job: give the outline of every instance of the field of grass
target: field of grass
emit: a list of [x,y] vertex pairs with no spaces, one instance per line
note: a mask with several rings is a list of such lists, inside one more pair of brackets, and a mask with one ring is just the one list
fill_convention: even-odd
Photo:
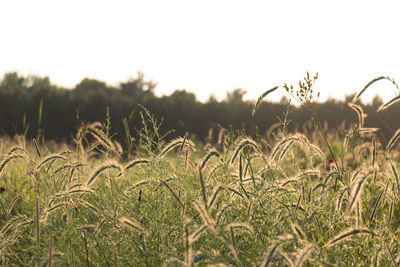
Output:
[[120,145],[109,137],[109,127],[97,123],[82,125],[75,137],[75,146],[26,140],[21,137],[0,140],[0,265],[49,266],[202,266],[210,265],[227,266],[369,266],[398,266],[400,254],[399,237],[400,212],[399,151],[396,147],[400,132],[394,132],[391,140],[384,145],[374,138],[374,129],[363,128],[363,114],[356,104],[351,104],[360,116],[360,123],[342,131],[330,132],[314,119],[315,131],[307,135],[286,132],[284,121],[265,135],[254,134],[252,139],[243,132],[222,130],[216,134],[215,141],[204,145],[192,142],[189,135],[167,142],[158,130],[159,123],[148,113],[143,114],[144,125],[136,154],[123,153]]

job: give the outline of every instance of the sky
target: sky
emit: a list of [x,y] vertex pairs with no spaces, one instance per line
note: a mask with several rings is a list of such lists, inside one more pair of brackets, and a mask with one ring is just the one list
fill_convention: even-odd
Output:
[[[295,84],[308,72],[320,74],[315,88],[321,92],[321,102],[329,97],[343,99],[347,95],[360,90],[373,78],[383,75],[389,76],[400,82],[400,1],[341,0],[329,1],[298,0],[260,1],[210,0],[194,1],[190,0],[146,1],[56,0],[0,0],[0,76],[7,72],[16,71],[23,75],[49,76],[52,83],[66,87],[72,88],[85,77],[102,80],[113,86],[125,81],[142,71],[146,78],[159,83],[155,91],[157,95],[171,94],[175,89],[183,89],[195,93],[200,101],[205,101],[212,95],[222,100],[228,92],[240,87],[246,91],[245,99],[255,99],[265,91],[277,85],[282,87],[267,98],[271,100],[279,100],[285,93],[282,83]],[[389,100],[399,92],[389,81],[380,81],[367,90],[362,100],[367,102],[377,93],[385,100]]]

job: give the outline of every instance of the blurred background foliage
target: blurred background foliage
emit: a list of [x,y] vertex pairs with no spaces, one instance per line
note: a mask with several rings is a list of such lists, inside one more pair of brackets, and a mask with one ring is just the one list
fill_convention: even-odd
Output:
[[[144,105],[157,118],[164,118],[162,131],[175,130],[169,137],[183,136],[187,131],[202,141],[210,137],[210,126],[215,130],[211,138],[217,139],[218,130],[222,128],[233,129],[243,129],[248,133],[252,132],[253,127],[257,127],[259,134],[264,135],[272,125],[280,121],[287,110],[289,98],[284,95],[279,103],[275,103],[266,101],[258,110],[253,120],[251,116],[251,111],[254,101],[243,101],[243,96],[246,92],[242,89],[236,89],[227,93],[225,99],[219,101],[212,96],[204,103],[197,100],[195,94],[182,90],[177,90],[170,95],[158,97],[154,92],[157,84],[152,81],[146,81],[143,74],[139,72],[137,76],[115,86],[111,86],[102,81],[85,78],[73,88],[63,88],[51,83],[49,77],[28,76],[24,77],[15,72],[5,73],[0,82],[0,135],[12,135],[21,134],[27,137],[36,137],[39,131],[46,140],[71,141],[82,122],[105,121],[108,107],[111,125],[110,134],[119,141],[124,142],[125,138],[124,126],[122,120],[126,118],[133,138],[137,133],[136,129],[140,129],[142,125],[138,108],[138,104]],[[397,116],[400,112],[400,105],[396,104],[381,113],[376,111],[382,100],[376,96],[373,101],[365,105],[360,104],[368,116],[365,120],[365,127],[376,127],[380,128],[378,135],[382,142],[387,142],[395,130],[400,128],[400,121]],[[345,101],[330,99],[323,103],[318,104],[317,111],[326,128],[333,129],[346,129],[349,125],[357,122],[357,115],[346,103],[352,100],[354,95],[347,95]],[[286,130],[304,132],[312,129],[312,124],[308,121],[311,115],[309,111],[303,107],[295,105],[291,105],[287,118],[290,122]]]

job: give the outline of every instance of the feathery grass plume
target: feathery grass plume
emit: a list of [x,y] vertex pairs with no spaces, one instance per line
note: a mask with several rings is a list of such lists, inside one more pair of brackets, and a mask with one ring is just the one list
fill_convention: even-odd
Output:
[[357,227],[360,227],[361,223],[361,206],[362,204],[360,199],[358,199],[358,201],[356,203],[356,223]]
[[126,188],[124,192],[127,192],[141,186],[142,185],[146,184],[150,181],[146,180],[141,180],[137,182],[128,188],[127,189]]
[[295,141],[293,140],[291,140],[282,147],[282,151],[280,151],[280,153],[278,157],[278,160],[282,160],[282,159],[286,154],[286,153],[291,146]]
[[166,187],[167,187],[167,188],[177,201],[178,203],[182,208],[183,211],[185,208],[185,206],[180,198],[168,184],[166,181],[162,180],[159,181]]
[[11,154],[7,156],[6,157],[1,163],[0,166],[0,174],[2,171],[10,160],[20,158],[24,158],[24,156],[16,154]]
[[273,124],[268,128],[268,129],[266,133],[266,138],[267,136],[268,140],[272,140],[272,133],[282,125],[280,122],[278,122]]
[[386,151],[384,151],[388,154],[389,152],[392,148],[394,144],[400,137],[400,127],[395,133],[388,143],[386,147]]
[[380,128],[360,128],[359,130],[358,128],[358,133],[361,134],[372,133],[376,132],[380,130]]
[[225,188],[221,185],[217,185],[213,191],[210,199],[207,205],[207,208],[208,206],[209,210],[212,210],[214,204],[215,204],[218,197],[219,192],[223,190]]
[[203,159],[201,164],[200,166],[200,170],[202,170],[205,166],[211,157],[214,156],[218,157],[220,156],[218,152],[215,150],[213,149],[209,151]]
[[36,234],[36,242],[38,247],[40,247],[40,217],[39,219],[40,213],[40,208],[39,197],[40,196],[36,195],[35,202],[35,216]]
[[66,162],[67,158],[64,157],[59,154],[52,154],[50,155],[45,158],[37,165],[36,169],[37,171],[44,165],[48,162],[54,160],[52,161],[59,159],[65,160]]
[[55,170],[54,171],[53,173],[57,173],[63,171],[65,169],[71,168],[75,169],[80,167],[85,166],[88,164],[84,162],[71,162],[73,163],[68,163],[64,164]]
[[297,253],[296,261],[295,266],[298,267],[302,266],[304,261],[306,260],[308,254],[311,252],[315,245],[309,244],[308,245]]
[[132,220],[125,217],[121,217],[119,220],[123,225],[129,228],[139,232],[146,235],[149,234],[147,230],[142,226],[138,223],[137,222],[133,222]]
[[294,177],[295,178],[290,178],[283,180],[279,182],[281,188],[282,187],[283,187],[290,183],[295,182],[296,182],[302,178],[302,177],[307,176],[311,176],[311,175],[320,177],[320,171],[317,169],[308,169]]
[[320,148],[310,143],[308,139],[302,134],[296,133],[285,138],[276,144],[272,150],[270,157],[271,160],[274,160],[277,155],[279,155],[279,159],[282,159],[288,148],[290,146],[295,142],[297,142],[306,146],[310,148],[315,151],[323,158],[323,153]]
[[96,139],[98,143],[105,147],[107,150],[117,155],[119,155],[118,150],[115,145],[107,136],[102,130],[95,128],[88,128],[87,131],[89,133]]
[[400,99],[400,94],[399,94],[387,102],[378,107],[378,112],[382,111],[389,107],[393,104],[399,101]]
[[122,169],[117,162],[109,162],[103,165],[94,172],[89,179],[86,184],[89,186],[95,179],[95,178],[99,176],[99,174],[103,172],[104,170],[109,169],[114,169],[112,168],[119,170],[120,172],[124,171]]
[[335,267],[342,266],[338,264],[339,265],[335,265],[322,260],[315,256],[313,256],[312,259],[313,260],[319,263],[320,264],[319,266]]
[[93,224],[86,224],[88,225],[84,225],[80,227],[78,227],[74,230],[80,231],[95,232],[97,230],[97,226]]
[[380,80],[387,80],[391,82],[395,85],[398,90],[400,91],[398,84],[395,81],[395,80],[387,76],[380,76],[372,80],[357,94],[354,98],[352,102],[355,103],[365,91],[366,89],[376,82]]
[[201,168],[199,166],[199,180],[201,188],[202,197],[205,208],[208,209],[207,202],[206,191],[204,181],[202,174]]
[[25,149],[19,146],[14,146],[16,147],[12,147],[7,154],[7,156],[8,156],[14,153],[15,152],[21,151],[22,152],[26,154],[27,155],[28,153]]
[[51,267],[53,266],[53,259],[52,261],[53,253],[53,241],[54,237],[52,236],[50,237],[49,246],[48,262],[48,266]]
[[[81,199],[79,200],[79,204],[92,210],[96,213],[99,214],[101,214],[97,208],[88,202]],[[74,202],[73,205],[75,206]],[[71,201],[72,203],[72,200]]]
[[393,172],[396,183],[399,193],[400,193],[400,188],[399,177],[396,169],[393,163],[389,158],[388,160],[391,166],[392,172]]
[[371,160],[371,164],[374,168],[375,165],[376,153],[377,155],[376,150],[376,141],[374,137],[372,139],[372,147],[371,151],[372,150]]
[[270,265],[269,264],[273,262],[273,257],[279,246],[283,244],[284,242],[289,241],[293,239],[293,236],[289,235],[283,235],[285,236],[281,236],[276,240],[275,240],[269,248],[266,256],[265,259],[261,265],[262,266],[266,267]]
[[349,101],[348,106],[351,108],[357,113],[358,117],[359,125],[359,129],[363,128],[364,122],[364,117],[366,116],[363,111],[362,107],[354,103],[350,102]]
[[361,169],[358,169],[354,171],[351,176],[349,180],[349,181],[351,184],[354,183],[355,180],[358,175],[359,174],[361,173]]
[[343,202],[344,194],[347,192],[350,197],[350,190],[349,188],[345,188],[341,193],[336,203],[335,212],[335,217],[336,215],[339,211]]
[[128,162],[124,168],[125,172],[126,171],[131,168],[138,164],[141,164],[150,163],[150,160],[143,158],[138,158],[133,160],[129,162]]
[[249,137],[247,137],[240,140],[240,141],[236,147],[236,148],[230,162],[231,164],[234,163],[234,162],[236,158],[239,154],[244,148],[244,147],[249,146],[253,147],[258,153],[262,153],[261,152],[257,144],[254,140]]
[[218,134],[217,144],[223,148],[225,141],[227,130],[225,128],[221,127]]
[[389,182],[388,181],[386,188],[383,190],[382,190],[377,199],[375,202],[370,218],[369,223],[369,225],[370,227],[375,216],[377,208],[379,204],[383,194],[387,190]]
[[[103,131],[102,128],[102,124],[98,122],[93,123],[81,126],[78,131],[76,139],[77,144],[83,149],[82,144],[82,140],[85,136],[85,135],[89,133],[97,142],[97,143],[101,145],[109,151],[117,155],[119,155],[118,150],[115,145],[107,136]],[[97,146],[97,144],[94,145]]]
[[18,200],[22,198],[22,196],[20,195],[15,196],[10,202],[9,207],[7,210],[7,215],[8,217],[11,213],[12,209],[17,201]]
[[39,147],[35,138],[33,138],[33,143],[37,153],[39,157],[41,157],[41,153]]
[[298,241],[302,242],[307,241],[307,237],[306,235],[299,225],[295,223],[291,223],[290,226],[292,230],[293,233]]
[[55,193],[55,197],[61,197],[68,196],[73,194],[82,193],[93,193],[94,191],[87,186],[85,185],[81,185],[83,186],[74,186],[73,188],[69,188],[68,191],[63,191],[56,194]]
[[46,217],[51,213],[62,207],[64,207],[68,206],[69,203],[67,202],[63,202],[59,203],[50,207],[43,212],[43,217]]
[[278,250],[277,253],[281,256],[283,260],[287,262],[287,266],[292,267],[294,266],[294,263],[287,253],[284,252],[280,250]]
[[248,224],[246,223],[229,223],[225,228],[226,231],[230,231],[230,229],[234,229],[234,230],[238,229],[239,230],[244,230],[244,231],[249,233],[250,234],[254,232],[253,228]]
[[394,256],[391,251],[388,245],[386,244],[385,243],[385,247],[388,252],[393,264],[393,266],[398,267],[399,267],[399,266],[396,259],[395,260]]
[[186,266],[192,266],[192,247],[190,241],[189,227],[191,222],[190,219],[186,218],[185,217],[183,226],[184,228],[183,235],[183,239],[184,245],[183,243],[184,251],[184,261],[186,264]]
[[196,149],[194,144],[193,143],[193,142],[186,138],[186,140],[180,137],[175,139],[174,139],[167,144],[161,151],[159,155],[161,159],[163,157],[169,152],[176,147],[181,146],[187,146],[191,148],[191,149],[195,151]]
[[208,211],[204,206],[205,205],[199,205],[196,201],[194,204],[195,209],[199,212],[200,216],[202,219],[203,223],[209,227],[214,233],[218,233],[217,232],[215,228],[215,222],[213,218],[210,215]]
[[370,171],[368,173],[362,176],[354,182],[355,184],[352,188],[352,194],[351,192],[352,199],[350,202],[347,213],[350,214],[352,211],[356,203],[358,202],[361,195],[362,190],[366,180],[367,180],[368,176],[374,172]]
[[[230,191],[234,194],[239,196],[240,198],[244,199],[244,197],[240,192],[235,189],[231,187],[224,187],[225,189]],[[241,183],[239,183],[239,184],[244,192],[247,198],[248,200],[249,198],[249,197],[246,191],[243,187]]]
[[241,262],[239,258],[237,247],[236,240],[234,234],[234,232],[232,226],[230,226],[228,227],[229,231],[231,240],[231,245],[230,243],[229,247],[233,255],[236,262],[240,264],[241,264]]
[[[4,235],[8,230],[13,229],[22,221],[27,221],[28,219],[23,215],[17,215],[11,218],[4,224],[0,230],[0,237]],[[1,237],[0,239],[1,241]]]
[[328,241],[324,246],[326,248],[330,248],[339,243],[347,239],[359,234],[370,234],[373,236],[376,234],[371,230],[365,227],[354,228],[350,227],[341,232]]
[[191,243],[195,242],[208,227],[208,224],[203,224],[197,231],[190,236],[190,241]]
[[185,143],[188,137],[189,133],[187,132],[186,132],[183,139],[182,143],[179,150],[182,151],[185,145]]
[[259,97],[256,103],[253,107],[252,112],[252,116],[253,118],[255,114],[261,104],[262,101],[266,96],[279,88],[279,86],[277,86],[273,87],[273,88],[266,91],[262,94]]

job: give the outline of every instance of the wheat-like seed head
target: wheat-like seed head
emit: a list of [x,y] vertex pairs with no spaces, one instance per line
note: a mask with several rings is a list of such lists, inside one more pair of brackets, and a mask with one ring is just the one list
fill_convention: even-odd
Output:
[[400,137],[400,127],[395,133],[388,143],[386,147],[386,153],[388,154],[390,150],[391,150],[395,143]]
[[341,242],[346,240],[356,235],[363,234],[370,234],[374,236],[376,234],[371,230],[369,229],[364,227],[354,228],[351,227],[344,230],[329,240],[324,247],[326,248],[330,248]]
[[266,91],[262,94],[259,97],[256,103],[253,107],[251,116],[254,117],[256,112],[261,104],[262,100],[269,94],[273,92],[279,88],[279,86],[277,86],[273,87],[273,88]]
[[116,169],[120,171],[121,174],[123,170],[123,168],[116,162],[112,161],[107,163],[106,163],[94,171],[94,172],[88,180],[86,184],[89,186],[102,172],[108,169]]

